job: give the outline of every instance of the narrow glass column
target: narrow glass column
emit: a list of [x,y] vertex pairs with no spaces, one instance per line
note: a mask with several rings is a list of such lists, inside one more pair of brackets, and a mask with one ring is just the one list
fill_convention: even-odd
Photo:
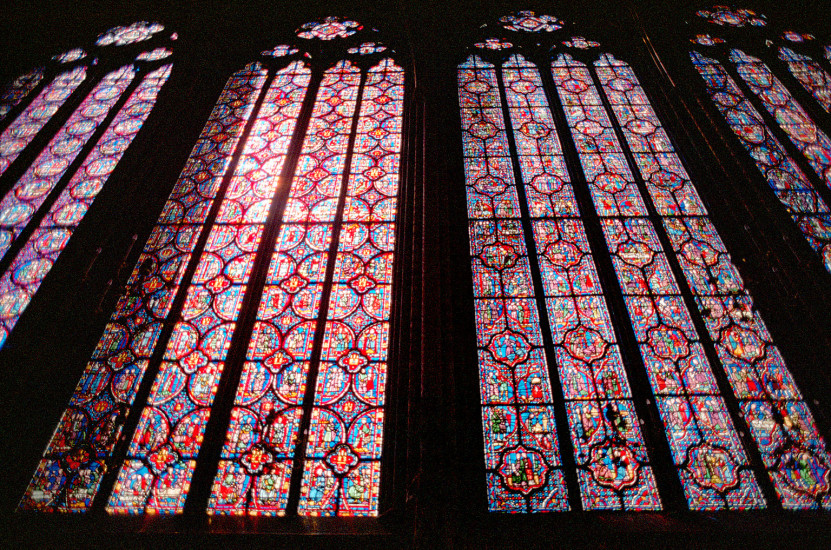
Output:
[[807,56],[799,54],[789,48],[782,46],[779,51],[779,57],[788,67],[790,72],[817,101],[827,112],[831,112],[831,76],[815,61]]
[[[679,476],[691,509],[744,509],[765,507],[765,503],[724,401],[720,394],[710,366],[654,226],[588,68],[564,53],[552,65],[553,76],[570,125],[608,246],[665,428]],[[657,139],[667,137],[659,133]]]
[[393,292],[392,286],[399,180],[403,103],[404,71],[388,59],[369,69],[364,86],[336,253],[315,395],[311,417],[299,508],[299,513],[311,515],[373,516],[378,514],[389,337],[389,321]]
[[290,189],[281,227],[273,251],[266,281],[233,410],[209,504],[209,513],[238,513],[280,515],[285,513],[299,428],[303,413],[303,405],[332,239],[333,224],[341,191],[348,141],[355,112],[361,72],[349,62],[342,62],[326,72],[320,86]]
[[793,98],[791,94],[771,72],[767,66],[760,60],[737,49],[732,49],[730,59],[736,66],[738,73],[762,102],[766,109],[800,152],[804,155],[810,165],[827,186],[831,187],[831,140],[817,126],[804,110]]

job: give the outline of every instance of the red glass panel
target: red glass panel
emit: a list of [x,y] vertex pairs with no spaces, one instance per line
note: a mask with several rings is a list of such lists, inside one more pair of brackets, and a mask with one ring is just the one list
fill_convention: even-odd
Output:
[[389,59],[369,69],[364,86],[336,255],[316,390],[310,425],[299,513],[306,515],[373,516],[378,514],[378,505],[389,336],[389,319],[392,302],[392,284],[401,143],[404,72]]
[[[172,333],[161,366],[121,469],[108,505],[110,513],[181,513],[215,396],[261,237],[308,80],[308,69],[296,62],[278,73],[265,99],[223,198]],[[275,125],[282,125],[281,132],[268,134]]]

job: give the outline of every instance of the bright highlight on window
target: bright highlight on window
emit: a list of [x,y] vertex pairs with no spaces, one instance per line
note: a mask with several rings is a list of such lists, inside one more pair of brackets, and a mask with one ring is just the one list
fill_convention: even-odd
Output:
[[[236,170],[231,179],[187,292],[185,302],[167,345],[162,364],[133,438],[108,505],[110,512],[140,512],[173,513],[182,511],[218,386],[253,266],[280,173],[308,79],[308,70],[299,65],[286,67],[272,82],[271,94],[282,95],[281,84],[293,85],[293,73],[298,70],[299,93],[287,87],[283,108],[272,114],[267,97],[244,147]],[[269,147],[263,152],[264,130],[270,130],[272,121],[288,135],[273,136]]]

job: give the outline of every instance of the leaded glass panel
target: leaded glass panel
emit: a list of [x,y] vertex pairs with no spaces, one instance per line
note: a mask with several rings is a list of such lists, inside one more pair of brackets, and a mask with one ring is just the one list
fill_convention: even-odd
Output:
[[[475,44],[489,61],[473,55],[458,67],[458,76],[470,236],[489,509],[508,512],[568,510],[571,467],[575,468],[583,509],[660,509],[661,503],[650,463],[667,457],[649,457],[641,434],[639,414],[627,376],[630,370],[643,367],[688,506],[694,510],[766,508],[759,472],[766,470],[784,509],[828,507],[828,454],[806,405],[727,252],[686,169],[630,66],[604,53],[590,66],[566,54],[556,55],[548,82],[526,58],[513,52],[512,35],[498,35]],[[780,155],[753,154],[775,188],[808,196],[813,205],[798,211],[809,238],[825,247],[823,231],[809,231],[815,221],[825,222],[828,209],[720,64],[693,53],[713,96],[736,121],[736,132],[751,148],[761,144]],[[824,149],[821,132],[768,71],[750,71],[746,77],[799,148],[810,133],[809,153]],[[534,430],[523,432],[522,405],[536,399],[550,411],[545,426],[554,449],[547,454],[532,446]],[[717,9],[699,14],[722,26],[765,26],[765,18],[749,10]],[[532,11],[501,19],[505,29],[516,32],[551,32]],[[610,317],[602,281],[609,271],[620,287],[608,289],[624,307],[629,320]],[[560,457],[554,417],[567,418],[574,457]],[[575,38],[561,43],[588,58],[596,42]],[[532,363],[539,389],[529,397],[522,377]],[[564,127],[579,164],[571,164],[560,145]],[[598,227],[587,233],[580,209],[593,208]],[[597,268],[592,248],[610,251],[610,267]],[[637,344],[638,361],[617,349],[620,338]],[[824,156],[819,152],[809,159],[822,176]],[[804,115],[790,127],[782,109]],[[700,35],[696,43],[718,44],[723,39]],[[510,325],[519,307],[525,312],[518,327]],[[787,174],[802,187],[786,184]],[[553,493],[548,479],[560,480]],[[511,467],[513,458],[526,467]],[[553,387],[549,374],[563,386]]]
[[[113,487],[105,510],[117,514],[181,514],[194,482],[204,486],[209,514],[284,515],[296,505],[301,515],[378,515],[386,385],[404,98],[404,71],[391,59],[378,56],[389,48],[374,40],[374,31],[363,33],[350,58],[324,68],[311,66],[301,48],[285,45],[263,52],[263,62],[251,64],[230,79],[169,199],[77,391],[20,507],[29,509],[86,511],[100,487]],[[332,53],[344,49],[338,41],[364,29],[356,23],[330,18],[301,27],[300,38],[334,43]],[[145,39],[162,28],[137,24],[102,37],[115,43]],[[207,433],[220,437],[227,432],[213,467],[202,446]],[[170,52],[161,47],[147,53],[145,61],[163,60]],[[143,113],[129,102],[124,112]],[[147,395],[146,402],[134,403],[137,395]]]
[[[489,508],[494,511],[516,512],[565,510],[569,508],[557,436],[551,385],[523,229],[518,194],[506,133],[496,68],[473,55],[458,68],[468,200],[470,249],[473,270],[478,350]],[[540,188],[549,188],[541,177]]]
[[794,95],[799,89],[789,90],[785,84],[790,77],[800,84],[826,112],[829,108],[828,97],[829,75],[818,62],[801,52],[810,50],[808,43],[814,39],[813,35],[787,30],[780,34],[767,33],[765,16],[748,10],[717,6],[697,13],[701,19],[695,23],[719,34],[723,31],[708,23],[746,28],[730,39],[743,42],[741,50],[718,35],[693,42],[709,48],[706,56],[697,51],[690,52],[694,67],[703,78],[708,94],[754,162],[811,246],[819,255],[826,268],[831,272],[831,223],[825,190],[831,182],[831,141],[809,114],[810,108]]

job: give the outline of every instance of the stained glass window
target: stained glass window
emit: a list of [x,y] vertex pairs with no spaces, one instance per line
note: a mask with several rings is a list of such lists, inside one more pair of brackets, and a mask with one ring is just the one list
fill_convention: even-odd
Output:
[[814,97],[826,111],[831,112],[831,76],[815,61],[806,55],[802,55],[783,45],[780,49],[779,58],[787,63],[788,68],[793,75]]
[[730,59],[736,66],[739,74],[756,96],[760,98],[766,109],[788,136],[792,143],[805,157],[817,175],[825,181],[826,185],[831,185],[831,140],[819,129],[806,112],[793,98],[789,92],[760,59],[748,55],[737,49],[731,49]]
[[706,20],[717,25],[734,27],[757,26],[761,27],[767,24],[765,16],[757,13],[750,9],[733,9],[727,6],[713,6],[712,8],[698,11],[697,15]]
[[150,23],[145,21],[140,21],[127,26],[115,27],[100,35],[95,43],[98,46],[106,46],[113,45],[122,46],[148,40],[155,34],[164,30],[164,25],[157,22]]
[[[404,97],[404,71],[389,57],[395,53],[357,23],[329,17],[322,23],[303,24],[297,36],[318,43],[343,60],[327,65],[311,62],[302,45],[279,45],[230,78],[169,199],[22,502],[21,508],[64,511],[88,511],[96,498],[110,514],[178,514],[183,512],[193,484],[202,487],[208,514],[377,516],[378,512],[397,210]],[[224,441],[213,458],[205,456],[204,439]]]
[[574,36],[570,40],[561,42],[563,45],[569,48],[586,49],[598,47],[601,46],[599,42],[591,40],[586,40],[585,38],[578,36]]
[[[813,98],[824,111],[831,109],[831,77],[813,58],[794,50],[803,42],[813,40],[811,35],[787,31],[780,37],[764,35],[762,29],[757,29],[758,41],[773,47],[776,41],[786,40],[768,62],[737,48],[713,47],[728,43],[725,39],[717,36],[693,40],[698,44],[709,48],[705,55],[698,51],[690,51],[693,64],[704,80],[707,92],[731,129],[756,165],[811,246],[819,255],[826,268],[831,272],[831,215],[828,208],[826,191],[831,183],[831,141],[775,73],[776,68],[785,69]],[[717,11],[732,22],[731,26],[757,25],[751,21],[764,21],[764,16],[743,10],[734,10],[721,6],[697,14],[707,22],[723,25],[711,15]]]
[[519,198],[506,135],[504,114],[495,68],[473,56],[459,67],[459,84],[462,118],[472,263],[473,269],[483,426],[485,435],[485,460],[488,473],[489,509],[500,511],[567,510],[568,504],[552,402],[551,380],[547,369],[540,326],[539,307],[534,297],[529,260],[521,219]]
[[86,511],[91,505],[134,400],[189,262],[193,254],[201,228],[216,197],[219,186],[243,127],[253,107],[253,96],[263,85],[265,71],[256,66],[250,66],[231,77],[175,186],[127,284],[129,291],[120,298],[115,311],[47,448],[44,456],[21,504],[21,508],[54,511]]
[[35,89],[42,80],[44,76],[44,68],[37,68],[17,78],[7,86],[3,90],[0,96],[0,123],[8,115],[10,111]]
[[[263,231],[288,147],[308,80],[308,70],[298,63],[287,67],[276,75],[269,90],[273,98],[266,97],[243,149],[208,236],[164,355],[164,359],[134,435],[109,504],[109,510],[120,512],[181,512],[228,352]],[[269,140],[265,135],[274,128],[279,132]],[[275,104],[278,97],[284,101],[282,107]]]
[[831,272],[831,213],[826,203],[810,182],[803,171],[797,166],[765,123],[758,111],[751,105],[722,64],[697,52],[691,52],[693,63],[704,79],[709,94],[742,144],[750,153],[756,165],[765,177],[778,199],[787,209],[810,244],[820,255],[827,269]]
[[37,136],[42,137],[46,124],[66,104],[75,98],[82,99],[72,113],[0,201],[0,295],[0,348],[7,337],[117,164],[150,113],[160,90],[170,75],[172,64],[157,62],[163,58],[142,53],[133,61],[102,75],[94,68],[98,61],[82,63],[87,55],[83,49],[77,48],[56,57],[59,64],[75,63],[44,86],[40,92],[8,126],[0,136],[0,176],[12,165]]
[[311,22],[303,24],[298,31],[298,37],[306,39],[316,39],[329,41],[338,38],[345,38],[353,35],[363,27],[355,21],[346,20],[336,17],[328,17],[319,22]]
[[69,63],[80,60],[87,56],[87,52],[81,48],[75,48],[70,50],[53,57],[53,59],[61,63]]
[[[660,242],[656,226],[648,217],[647,199],[629,168],[598,89],[592,81],[588,67],[564,54],[554,64],[554,77],[589,185],[621,288],[673,453],[688,501],[693,509],[760,507],[763,503],[761,493],[748,469],[748,462],[718,389],[704,350],[669,264],[668,252]],[[628,79],[619,79],[604,66],[596,68],[602,83],[604,79],[611,84],[603,90],[626,137],[626,141],[644,180],[659,183],[674,177],[673,193],[659,186],[652,195],[652,207],[660,214],[676,215],[687,212],[702,213],[694,190],[684,182],[684,170],[671,152],[668,138],[649,111],[648,102],[640,89]],[[607,58],[602,56],[599,63],[607,64]],[[706,468],[710,463],[717,464],[718,468]]]
[[807,40],[812,40],[816,37],[808,33],[799,33],[792,31],[786,31],[782,34],[782,38],[791,42],[801,43]]
[[521,11],[516,14],[504,16],[500,20],[505,29],[512,31],[533,33],[540,32],[552,32],[562,28],[562,22],[555,17],[548,15],[539,15],[532,11]]
[[404,73],[388,58],[369,70],[364,80],[349,173],[341,213],[341,222],[333,268],[324,336],[321,349],[301,490],[300,512],[310,515],[372,515],[377,511],[387,370],[398,187],[398,156],[401,145]]
[[[458,69],[477,342],[489,509],[506,513],[569,510],[578,491],[581,509],[654,510],[663,507],[652,464],[672,462],[690,510],[753,509],[768,507],[762,485],[773,487],[784,509],[831,507],[828,452],[815,424],[683,164],[630,66],[608,54],[590,52],[587,39],[560,40],[571,52],[553,55],[550,66],[537,66],[510,45],[510,37],[488,26],[484,31],[494,33]],[[764,24],[764,19],[751,12],[732,16],[719,12],[720,24]],[[528,32],[529,24],[516,24],[539,16],[526,12],[501,20],[504,30]],[[643,435],[665,439],[667,451],[645,443]],[[610,316],[609,303],[622,304],[627,316]],[[642,416],[661,419],[661,427],[643,425]],[[755,466],[748,451],[762,459]],[[597,261],[602,252],[612,261]],[[646,385],[630,383],[645,378]]]
[[70,96],[86,77],[86,67],[80,66],[55,78],[11,124],[6,129],[0,137],[0,173],[4,172],[20,153],[31,141],[66,100]]

